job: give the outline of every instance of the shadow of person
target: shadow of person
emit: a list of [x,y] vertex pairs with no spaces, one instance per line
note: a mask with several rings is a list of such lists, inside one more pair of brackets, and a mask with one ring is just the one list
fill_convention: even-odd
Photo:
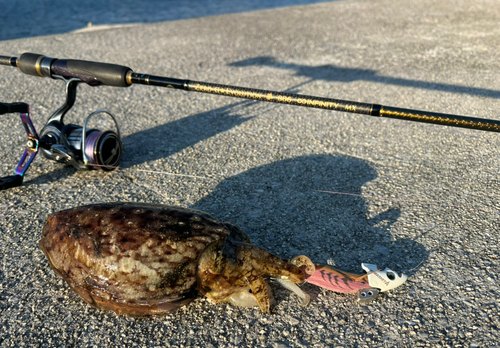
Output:
[[408,87],[470,95],[477,96],[483,96],[493,98],[500,99],[500,91],[484,88],[479,88],[453,84],[439,83],[412,79],[408,79],[381,75],[376,70],[366,69],[338,67],[332,64],[317,66],[311,66],[299,64],[280,62],[273,57],[267,56],[261,56],[240,61],[229,64],[229,66],[236,67],[263,66],[267,66],[295,71],[295,75],[309,78],[311,80],[320,80],[332,82],[344,82],[365,81]]
[[[363,273],[360,264],[364,262],[377,264],[381,268],[389,267],[398,272],[418,269],[416,265],[427,259],[429,253],[420,243],[409,239],[396,239],[390,234],[391,226],[400,216],[400,208],[392,208],[372,217],[368,217],[367,203],[364,198],[359,196],[362,192],[362,186],[377,177],[375,170],[366,162],[359,159],[341,155],[309,155],[268,164],[251,169],[221,182],[212,193],[195,204],[194,208],[205,211],[222,221],[231,221],[245,230],[253,243],[283,258],[290,258],[303,254],[311,258],[313,262],[325,264],[330,263],[339,268],[356,273]],[[331,191],[350,194],[330,194],[318,191]]]
[[[257,102],[254,101],[241,101],[205,112],[192,115],[126,136],[122,139],[124,147],[120,168],[124,169],[147,162],[165,158],[199,142],[235,127],[251,119],[252,116],[241,117],[239,110]],[[25,186],[50,182],[75,174],[76,169],[70,166],[61,165],[57,169],[26,181]],[[44,158],[40,154],[38,158]]]

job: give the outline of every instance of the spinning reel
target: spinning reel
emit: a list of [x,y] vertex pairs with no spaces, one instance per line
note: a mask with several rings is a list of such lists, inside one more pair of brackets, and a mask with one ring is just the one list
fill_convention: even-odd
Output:
[[[0,103],[0,114],[19,112],[28,138],[25,151],[15,171],[15,175],[0,178],[0,190],[22,185],[24,174],[40,149],[44,157],[64,164],[69,164],[79,170],[88,169],[94,169],[113,170],[118,166],[123,149],[119,128],[116,118],[109,112],[105,110],[98,110],[90,114],[84,121],[83,126],[72,124],[64,124],[63,119],[66,114],[74,104],[76,96],[77,85],[83,81],[78,78],[67,79],[61,76],[53,75],[52,77],[66,81],[66,101],[48,120],[39,137],[30,118],[28,104],[22,103],[14,103],[10,104]],[[103,131],[96,129],[88,129],[87,125],[90,119],[98,115],[111,117],[115,125],[116,131],[110,130]]]
[[[77,169],[100,168],[110,170],[117,167],[123,148],[117,122],[113,115],[103,109],[88,116],[82,127],[70,124],[64,126],[63,117],[73,105],[76,97],[76,85],[83,82],[91,86],[104,85],[118,87],[129,87],[134,84],[162,87],[284,104],[324,109],[357,114],[466,128],[500,133],[500,121],[487,119],[417,110],[337,99],[296,94],[196,81],[138,73],[125,66],[89,61],[52,58],[32,53],[25,53],[18,57],[0,56],[0,64],[17,68],[23,73],[34,76],[61,79],[66,82],[66,103],[52,115],[43,129],[39,139],[29,118],[28,105],[20,103],[16,104],[0,104],[0,113],[21,112],[21,117],[29,138],[24,155],[16,170],[16,175],[0,179],[0,189],[22,185],[23,175],[40,147],[45,157],[62,163],[72,164]],[[108,130],[103,132],[96,129],[86,130],[87,122],[93,115],[106,114],[113,119],[117,132]]]

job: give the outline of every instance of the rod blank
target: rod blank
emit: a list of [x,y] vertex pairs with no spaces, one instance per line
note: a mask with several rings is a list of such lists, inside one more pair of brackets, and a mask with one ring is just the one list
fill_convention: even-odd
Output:
[[20,58],[14,57],[0,56],[0,65],[19,67],[22,72],[36,76],[61,76],[67,79],[77,77],[91,86],[106,85],[120,87],[127,87],[133,84],[138,84],[171,88],[262,101],[332,110],[373,116],[399,119],[404,120],[480,130],[492,132],[500,132],[500,121],[449,114],[445,114],[425,111],[343,100],[249,88],[187,80],[136,73],[128,67],[112,64],[75,60],[49,58],[38,54],[24,53]]
[[373,116],[399,119],[417,122],[427,123],[495,132],[500,132],[500,121],[494,120],[447,114],[424,111],[350,101],[287,93],[265,90],[195,81],[175,79],[136,73],[130,73],[128,81],[133,84],[151,85],[227,96],[271,102],[339,111]]

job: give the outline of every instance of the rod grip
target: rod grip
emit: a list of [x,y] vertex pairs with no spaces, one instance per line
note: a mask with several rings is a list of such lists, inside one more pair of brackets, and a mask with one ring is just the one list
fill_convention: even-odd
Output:
[[0,190],[4,190],[10,188],[21,186],[23,182],[23,176],[19,175],[15,175],[13,176],[9,176],[1,178],[0,179]]
[[18,65],[21,71],[27,74],[37,76],[47,76],[46,72],[49,67],[50,71],[49,76],[58,75],[67,78],[79,78],[84,82],[92,86],[105,85],[119,87],[126,87],[130,85],[126,80],[127,74],[132,70],[127,67],[119,65],[80,60],[66,59],[58,59],[48,58],[42,55],[31,53],[23,53],[18,60]]
[[66,77],[75,77],[79,78],[91,86],[105,85],[119,87],[125,87],[129,86],[126,80],[126,75],[131,69],[127,67],[115,64],[101,63],[81,60],[59,59],[52,64],[51,69],[52,74],[56,74]]
[[28,113],[29,108],[28,104],[19,102],[20,103],[0,103],[0,115],[8,113]]

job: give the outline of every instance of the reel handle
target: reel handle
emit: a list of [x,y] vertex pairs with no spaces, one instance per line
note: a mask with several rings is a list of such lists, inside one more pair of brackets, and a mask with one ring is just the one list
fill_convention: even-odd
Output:
[[[24,73],[30,75],[44,77],[62,76],[66,79],[77,78],[91,86],[96,86],[103,85],[119,87],[127,87],[130,85],[127,81],[127,74],[132,71],[130,68],[120,65],[79,60],[69,59],[56,59],[33,53],[23,53],[16,61],[16,66]],[[7,63],[12,66],[12,58],[7,62],[0,61],[0,63]]]
[[0,103],[0,115],[8,113],[28,113],[29,108],[28,104],[19,102],[20,103]]
[[15,171],[15,175],[0,178],[0,190],[2,190],[14,187],[21,186],[23,182],[23,178],[26,171],[37,154],[39,146],[39,140],[38,135],[33,125],[29,116],[29,104],[18,102],[20,103],[0,103],[0,114],[13,113],[20,113],[21,120],[25,129],[28,139],[24,153]]
[[19,175],[15,175],[11,176],[8,176],[0,178],[0,191],[3,190],[15,187],[21,186],[23,182],[23,176]]

